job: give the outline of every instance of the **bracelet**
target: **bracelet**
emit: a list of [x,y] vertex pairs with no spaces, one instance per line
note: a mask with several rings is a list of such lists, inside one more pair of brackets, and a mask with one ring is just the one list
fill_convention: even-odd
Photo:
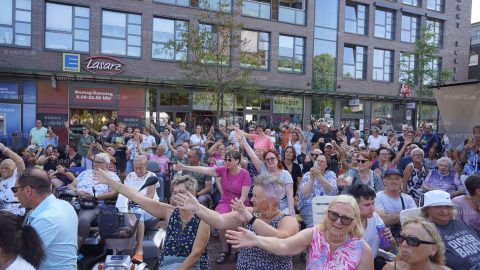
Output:
[[255,215],[252,215],[252,217],[249,222],[248,224],[250,225],[254,225],[253,224],[257,218]]

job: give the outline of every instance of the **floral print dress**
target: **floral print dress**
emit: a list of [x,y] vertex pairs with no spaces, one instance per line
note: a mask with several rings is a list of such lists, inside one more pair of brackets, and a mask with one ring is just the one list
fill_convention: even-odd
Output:
[[364,241],[358,237],[348,236],[347,241],[336,249],[333,255],[331,255],[330,246],[326,238],[326,234],[317,227],[319,226],[313,226],[313,232],[312,241],[307,253],[307,270],[314,270],[318,269],[329,270],[356,270],[360,261],[361,256],[364,245]]
[[[201,219],[195,214],[192,219],[186,223],[184,228],[182,231],[182,221],[180,216],[180,212],[179,208],[175,208],[169,220],[168,227],[167,226],[166,236],[161,255],[160,264],[163,260],[165,256],[188,257],[192,250],[199,226]],[[208,269],[209,266],[207,249],[206,247],[204,251],[199,259],[200,265],[200,269]]]
[[480,160],[480,156],[471,149],[469,148],[467,151],[467,161],[464,167],[464,169],[462,173],[464,175],[470,176],[474,174],[480,174],[480,165],[479,167]]
[[427,174],[427,170],[425,165],[423,163],[421,169],[417,169],[412,162],[407,166],[411,166],[413,167],[412,174],[410,178],[407,182],[407,191],[406,193],[408,194],[418,203],[421,199],[423,195],[424,191],[422,187],[426,178]]

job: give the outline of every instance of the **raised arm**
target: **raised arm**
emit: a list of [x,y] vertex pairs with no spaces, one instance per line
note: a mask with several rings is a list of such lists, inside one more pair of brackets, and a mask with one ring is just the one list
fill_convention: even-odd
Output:
[[[237,138],[240,143],[243,147],[250,158],[250,159],[257,170],[258,171],[262,170],[261,169],[262,162],[256,155],[254,151],[247,142],[244,136],[237,136]],[[239,134],[236,130],[237,135]]]
[[217,176],[216,169],[213,167],[193,166],[188,166],[181,163],[176,163],[178,164],[174,164],[173,169],[176,171],[182,171],[184,170],[194,172],[211,176]]
[[94,178],[98,183],[103,184],[107,184],[113,190],[123,195],[132,201],[140,205],[140,207],[149,213],[161,219],[165,219],[170,216],[174,209],[174,207],[168,204],[162,203],[157,200],[152,199],[145,196],[141,194],[135,190],[126,186],[115,180],[110,177],[106,171],[100,169],[99,171],[94,171]]
[[238,231],[228,230],[226,236],[229,240],[226,241],[234,246],[234,248],[251,247],[258,247],[270,253],[281,256],[293,256],[299,254],[311,244],[313,232],[312,228],[305,229],[294,235],[285,239],[282,239],[274,237],[265,237],[256,235],[252,232],[238,226]]
[[0,144],[0,152],[9,158],[13,160],[16,165],[17,171],[17,173],[22,173],[25,169],[25,164],[22,158],[18,154],[11,150],[1,143]]

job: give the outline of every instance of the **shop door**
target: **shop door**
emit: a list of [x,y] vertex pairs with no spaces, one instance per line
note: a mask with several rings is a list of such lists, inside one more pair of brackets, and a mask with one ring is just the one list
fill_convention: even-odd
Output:
[[244,126],[247,127],[251,125],[262,125],[265,127],[271,127],[272,120],[270,114],[261,114],[253,112],[246,112],[244,118]]
[[189,112],[185,112],[165,111],[164,113],[168,114],[169,117],[167,122],[175,128],[182,122],[186,123],[187,125],[187,130],[191,130],[192,128],[191,117],[191,113]]

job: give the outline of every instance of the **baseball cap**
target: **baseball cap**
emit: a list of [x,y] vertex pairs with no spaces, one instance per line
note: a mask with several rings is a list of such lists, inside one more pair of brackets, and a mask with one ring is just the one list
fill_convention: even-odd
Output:
[[403,175],[401,171],[397,169],[393,168],[394,169],[390,169],[386,170],[386,172],[384,174],[385,177],[389,175],[395,174],[401,176],[399,177],[403,177]]
[[433,206],[453,206],[450,196],[450,194],[444,191],[440,190],[431,190],[433,191],[426,192],[424,195],[424,203],[423,208]]
[[325,147],[330,146],[333,148],[333,145],[331,143],[327,143],[326,142]]

